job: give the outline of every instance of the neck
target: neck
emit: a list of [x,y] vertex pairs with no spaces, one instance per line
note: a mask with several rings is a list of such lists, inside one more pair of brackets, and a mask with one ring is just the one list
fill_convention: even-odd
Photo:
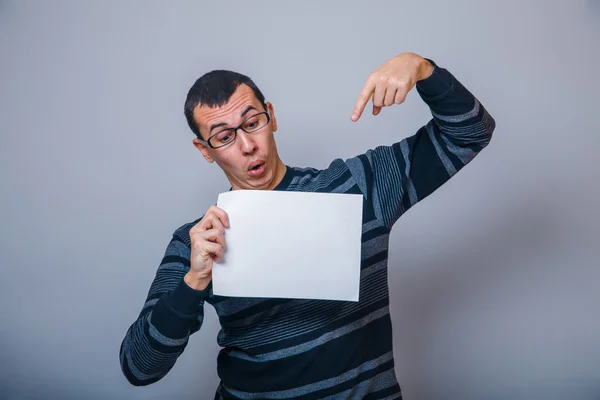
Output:
[[275,188],[282,180],[286,172],[286,167],[285,165],[280,158],[277,158],[277,164],[276,171],[274,175],[274,177],[271,183],[267,188],[266,190],[271,190]]

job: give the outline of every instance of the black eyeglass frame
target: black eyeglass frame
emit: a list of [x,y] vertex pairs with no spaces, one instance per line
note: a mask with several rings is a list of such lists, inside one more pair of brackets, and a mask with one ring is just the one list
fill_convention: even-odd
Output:
[[[197,140],[204,145],[214,149],[222,148],[231,144],[236,141],[237,135],[237,130],[240,129],[247,133],[251,134],[256,132],[262,129],[269,124],[270,120],[270,115],[268,111],[258,113],[254,114],[245,119],[241,124],[234,128],[229,128],[221,130],[216,133],[212,135],[205,141],[198,136]],[[243,125],[249,120],[253,118],[263,114],[267,115],[267,120],[265,124],[253,130],[249,131],[243,128]],[[220,134],[225,131],[233,131],[233,139],[225,144],[219,146],[215,146],[210,143],[211,139],[216,136]]]

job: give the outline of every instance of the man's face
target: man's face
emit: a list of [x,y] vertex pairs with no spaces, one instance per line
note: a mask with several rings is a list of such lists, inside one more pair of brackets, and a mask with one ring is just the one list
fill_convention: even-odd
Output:
[[[202,153],[208,162],[216,162],[225,173],[232,186],[232,190],[247,189],[261,190],[266,189],[273,189],[281,180],[285,172],[285,166],[279,159],[273,133],[278,129],[272,105],[266,103],[271,118],[269,123],[261,129],[252,133],[247,133],[238,128],[235,141],[221,148],[213,149],[194,139],[194,144]],[[202,107],[197,106],[194,110],[194,119],[200,131],[203,140],[226,128],[235,128],[251,116],[265,111],[261,103],[255,96],[251,88],[246,85],[242,84],[236,90],[225,105],[216,108]]]

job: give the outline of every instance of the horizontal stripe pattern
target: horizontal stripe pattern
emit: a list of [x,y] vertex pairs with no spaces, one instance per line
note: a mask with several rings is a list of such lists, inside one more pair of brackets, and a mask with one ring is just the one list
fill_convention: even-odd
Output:
[[[190,292],[181,281],[189,268],[190,243],[189,230],[199,219],[181,227],[173,235],[137,320],[129,328],[121,346],[120,359],[123,372],[132,385],[147,385],[164,377],[184,350],[191,335],[202,327],[204,302],[211,304],[216,310],[221,326],[217,339],[221,348],[216,365],[221,379],[214,399],[345,399],[386,400],[401,399],[401,392],[394,371],[387,273],[389,234],[394,223],[410,208],[425,198],[469,163],[490,141],[496,123],[482,104],[447,71],[436,66],[432,79],[417,88],[432,112],[432,119],[413,135],[389,146],[380,146],[346,160],[336,159],[325,169],[288,167],[282,183],[274,190],[362,194],[364,198],[359,302],[347,302],[298,299],[237,298],[212,295],[211,289],[205,292]],[[181,299],[199,296],[191,305]]]
[[[229,388],[228,391],[233,394],[242,399],[289,399],[303,395],[310,394],[348,381],[357,377],[362,373],[375,369],[377,367],[393,360],[393,352],[389,352],[373,360],[368,361],[353,369],[345,372],[336,377],[313,383],[307,387],[300,387],[289,390],[253,393],[247,393]],[[395,380],[390,384],[394,385]]]

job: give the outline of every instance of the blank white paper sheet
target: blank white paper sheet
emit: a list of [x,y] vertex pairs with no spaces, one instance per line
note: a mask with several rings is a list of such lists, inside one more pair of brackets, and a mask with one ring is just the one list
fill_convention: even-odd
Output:
[[251,190],[239,190],[220,193],[217,205],[228,213],[231,227],[225,230],[226,249],[224,258],[213,266],[213,291],[215,295],[239,297],[292,298],[350,301],[358,301],[359,296],[363,195]]

